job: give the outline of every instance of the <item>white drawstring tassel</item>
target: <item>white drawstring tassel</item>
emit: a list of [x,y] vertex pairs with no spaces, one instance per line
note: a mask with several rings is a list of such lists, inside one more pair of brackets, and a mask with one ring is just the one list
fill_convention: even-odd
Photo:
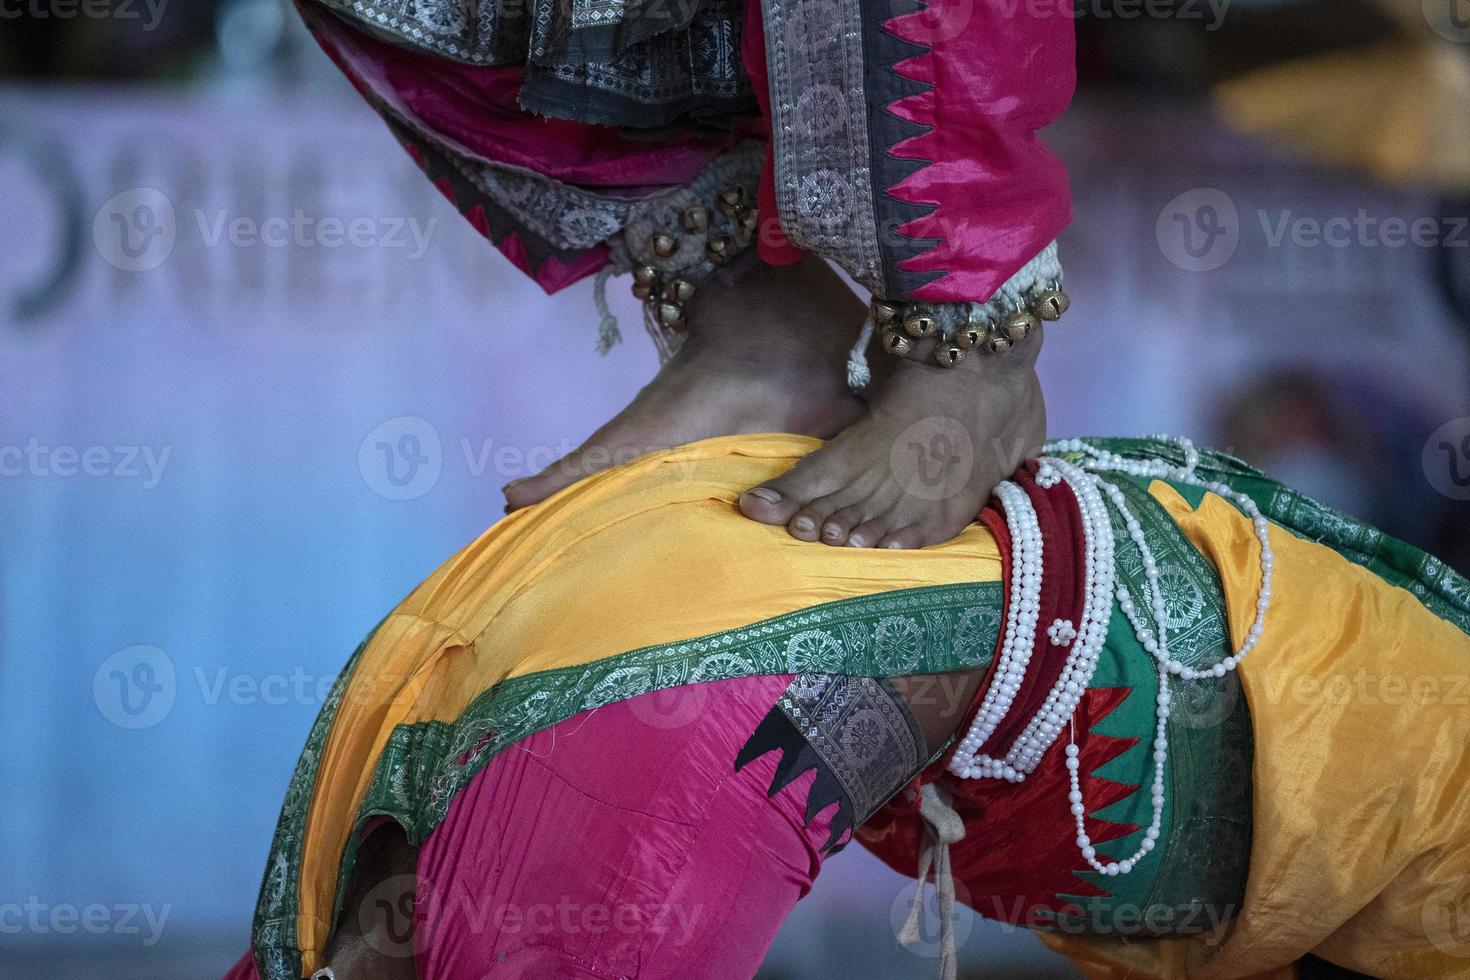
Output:
[[610,262],[598,271],[594,284],[594,302],[599,315],[599,324],[597,350],[599,354],[606,355],[612,347],[621,342],[622,338],[616,318],[611,311],[606,296],[607,283],[614,271],[613,266]]
[[939,907],[940,953],[940,980],[957,980],[957,948],[955,934],[955,889],[951,868],[949,846],[966,836],[963,820],[951,806],[948,792],[935,783],[927,783],[920,789],[920,814],[925,822],[925,841],[920,853],[915,898],[908,919],[898,934],[898,941],[906,947],[912,947],[921,941],[924,904],[924,888],[932,864]]
[[847,379],[850,390],[858,391],[867,386],[871,379],[871,373],[866,354],[866,350],[870,343],[875,329],[875,321],[870,311],[863,324],[858,339],[850,352],[847,364]]

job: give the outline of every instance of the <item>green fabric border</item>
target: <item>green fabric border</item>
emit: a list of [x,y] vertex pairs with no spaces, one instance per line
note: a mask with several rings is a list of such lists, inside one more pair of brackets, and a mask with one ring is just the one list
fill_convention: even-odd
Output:
[[[642,648],[589,664],[534,673],[505,681],[478,696],[455,723],[429,722],[398,726],[390,735],[357,818],[357,827],[373,816],[390,816],[402,825],[412,843],[420,843],[443,818],[452,799],[498,752],[533,733],[582,711],[655,690],[734,677],[807,672],[889,677],[985,667],[992,658],[1000,627],[1004,588],[999,581],[923,587],[839,600],[734,629],[688,640]],[[269,858],[257,910],[252,943],[263,980],[298,980],[301,962],[295,927],[299,906],[299,868],[305,823],[322,747],[350,675],[367,643],[363,642],[338,680],[313,727],[291,782]],[[342,857],[336,902],[356,848],[356,834]]]

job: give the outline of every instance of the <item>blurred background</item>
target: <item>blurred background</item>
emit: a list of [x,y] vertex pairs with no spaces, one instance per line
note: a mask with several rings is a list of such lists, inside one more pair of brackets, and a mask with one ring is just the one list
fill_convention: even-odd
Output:
[[[279,0],[0,0],[0,795],[8,818],[0,843],[0,978],[195,978],[217,976],[244,950],[264,858],[288,775],[326,688],[358,640],[415,583],[502,513],[501,486],[564,453],[624,403],[657,366],[643,332],[599,357],[590,282],[547,299],[482,240],[420,174]],[[1289,483],[1470,569],[1470,0],[1080,0],[1078,102],[1047,138],[1070,166],[1078,216],[1062,240],[1073,310],[1042,356],[1053,435],[1180,433],[1234,452]],[[767,959],[768,978],[932,976],[934,962],[899,949],[893,935],[907,903],[903,881],[854,848],[832,862]],[[1074,975],[1030,936],[973,920],[960,933],[966,972],[1005,977]],[[367,223],[357,242],[265,233],[269,221]],[[410,437],[424,463],[406,483],[373,447]],[[636,304],[617,288],[612,301],[625,326],[638,324]]]

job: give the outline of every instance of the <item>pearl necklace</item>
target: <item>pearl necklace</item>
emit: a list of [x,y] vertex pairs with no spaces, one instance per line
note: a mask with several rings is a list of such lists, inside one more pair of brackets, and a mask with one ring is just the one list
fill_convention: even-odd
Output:
[[[960,778],[1002,778],[1017,783],[1033,770],[1069,719],[1069,741],[1064,752],[1069,784],[1068,801],[1077,829],[1076,843],[1083,860],[1106,876],[1126,875],[1157,845],[1162,825],[1171,674],[1187,680],[1225,676],[1259,643],[1270,598],[1274,562],[1268,522],[1251,499],[1224,484],[1197,477],[1198,452],[1188,439],[1154,436],[1181,448],[1186,463],[1180,468],[1161,460],[1128,459],[1074,438],[1047,444],[1046,451],[1083,455],[1081,466],[1053,457],[1041,457],[1036,481],[1045,490],[1065,480],[1079,503],[1084,541],[1084,602],[1080,626],[1058,619],[1046,630],[1052,645],[1072,647],[1057,681],[1002,761],[977,752],[1000,724],[1015,699],[1033,651],[1041,587],[1042,538],[1035,511],[1023,489],[1008,480],[996,488],[1012,537],[1012,586],[996,679],[985,693],[977,717],[949,760],[948,769]],[[1121,489],[1097,475],[1101,471],[1196,485],[1235,503],[1250,516],[1260,547],[1261,578],[1253,622],[1240,648],[1210,668],[1194,668],[1175,659],[1168,648],[1167,613],[1156,560]],[[1086,807],[1080,784],[1080,751],[1076,743],[1075,709],[1094,674],[1111,617],[1113,595],[1143,647],[1160,665],[1153,750],[1152,817],[1138,849],[1126,859],[1101,863],[1085,828]],[[1143,561],[1152,628],[1143,619],[1125,588],[1116,584],[1113,535],[1103,498],[1118,511],[1128,537]]]

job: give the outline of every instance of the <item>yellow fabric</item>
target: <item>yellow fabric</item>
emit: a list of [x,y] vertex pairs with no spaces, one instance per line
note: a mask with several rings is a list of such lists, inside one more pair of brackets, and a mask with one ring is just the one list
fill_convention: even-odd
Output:
[[[1213,948],[1198,940],[1116,944],[1049,935],[1043,938],[1094,977],[1290,977],[1292,963],[1307,953],[1374,977],[1470,978],[1470,639],[1408,594],[1323,547],[1278,529],[1272,534],[1276,579],[1263,640],[1239,668],[1254,730],[1253,842],[1243,909],[1223,943]],[[1172,487],[1157,483],[1150,489],[1186,534],[1220,571],[1236,645],[1252,621],[1259,579],[1259,547],[1248,520],[1232,506],[1209,494],[1196,512]]]
[[318,969],[327,936],[338,864],[383,746],[396,725],[428,720],[452,721],[479,694],[508,677],[589,663],[639,648],[733,629],[831,601],[909,588],[999,580],[1001,572],[995,541],[977,523],[948,544],[916,551],[835,548],[796,541],[783,528],[761,525],[740,516],[735,502],[743,490],[783,472],[820,442],[788,435],[748,435],[715,439],[648,456],[580,482],[540,505],[508,516],[440,567],[389,616],[363,651],[325,745],[306,829],[298,935],[307,971]]

